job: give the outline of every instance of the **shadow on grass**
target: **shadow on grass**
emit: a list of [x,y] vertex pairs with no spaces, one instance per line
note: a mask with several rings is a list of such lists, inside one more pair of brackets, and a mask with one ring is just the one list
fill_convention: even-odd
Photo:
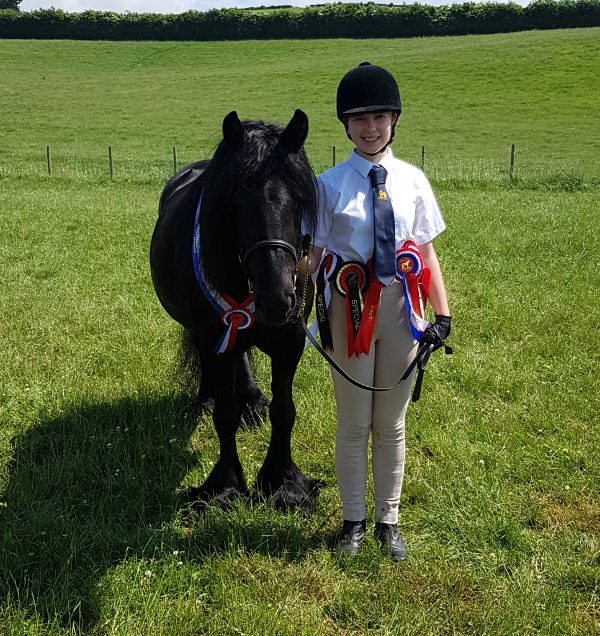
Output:
[[306,552],[314,540],[302,533],[306,517],[303,513],[281,514],[263,503],[236,504],[230,512],[210,507],[201,515],[186,512],[186,497],[179,485],[189,471],[198,466],[199,457],[188,449],[188,442],[198,423],[191,415],[190,399],[182,395],[156,398],[124,398],[114,403],[91,404],[55,417],[42,417],[40,423],[14,439],[4,503],[0,511],[0,596],[9,607],[38,615],[42,620],[81,630],[91,629],[99,616],[101,600],[97,586],[107,571],[127,559],[160,559],[184,548],[187,560],[202,563],[218,554],[235,550],[296,559]]

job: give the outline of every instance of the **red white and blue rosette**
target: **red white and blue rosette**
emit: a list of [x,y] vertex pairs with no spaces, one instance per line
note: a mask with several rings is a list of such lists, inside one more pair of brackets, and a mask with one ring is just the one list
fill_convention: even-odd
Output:
[[225,330],[213,352],[222,353],[233,348],[238,331],[251,327],[254,321],[254,304],[252,294],[240,304],[225,294],[219,294],[207,280],[203,269],[200,248],[199,216],[202,199],[201,194],[197,209],[195,222],[193,246],[193,260],[196,277],[202,291],[212,306],[219,315]]
[[418,341],[429,323],[425,319],[425,314],[430,278],[430,270],[426,267],[415,243],[411,240],[407,240],[396,250],[396,280],[402,282],[405,304],[413,338]]

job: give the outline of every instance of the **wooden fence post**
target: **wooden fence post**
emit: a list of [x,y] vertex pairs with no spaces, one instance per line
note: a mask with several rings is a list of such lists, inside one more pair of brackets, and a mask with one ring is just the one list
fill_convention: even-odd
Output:
[[510,172],[510,176],[512,179],[514,175],[515,157],[516,145],[512,143],[511,156]]
[[51,150],[49,144],[47,147],[47,161],[48,173],[51,177],[52,173],[51,154]]
[[422,155],[421,168],[423,172],[425,172],[426,160],[426,148],[423,144],[422,149]]
[[336,166],[336,147],[334,144],[332,147],[332,163],[333,167]]
[[174,170],[174,174],[176,174],[178,170],[178,164],[177,151],[176,147],[173,147],[173,154]]
[[113,165],[112,148],[113,147],[109,146],[109,163],[110,177],[113,178],[114,171],[113,170]]

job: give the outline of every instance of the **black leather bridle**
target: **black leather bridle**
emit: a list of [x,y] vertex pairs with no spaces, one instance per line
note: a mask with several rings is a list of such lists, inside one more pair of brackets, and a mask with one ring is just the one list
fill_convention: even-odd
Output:
[[294,267],[292,285],[295,292],[298,273],[299,250],[288,242],[282,239],[266,239],[258,241],[250,246],[243,253],[240,253],[240,261],[248,282],[249,291],[252,293],[253,289],[253,283],[247,265],[247,261],[252,253],[259,249],[266,248],[281,248],[291,253],[294,259]]

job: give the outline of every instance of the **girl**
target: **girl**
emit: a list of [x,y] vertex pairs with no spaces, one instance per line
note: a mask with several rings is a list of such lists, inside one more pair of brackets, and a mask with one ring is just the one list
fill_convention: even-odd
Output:
[[[350,158],[317,177],[319,209],[318,229],[311,248],[311,275],[321,266],[319,276],[338,291],[332,291],[327,313],[330,342],[323,342],[325,330],[321,331],[322,345],[330,347],[334,360],[357,381],[382,387],[395,384],[416,354],[418,341],[440,348],[450,331],[450,315],[439,263],[431,241],[446,228],[429,183],[422,171],[394,157],[390,148],[401,107],[398,86],[390,72],[366,62],[346,73],[337,90],[337,114],[354,146]],[[397,527],[398,511],[404,469],[405,449],[404,423],[413,375],[395,390],[374,393],[355,387],[332,371],[337,408],[336,469],[343,508],[343,521],[338,552],[353,556],[360,550],[366,529],[366,491],[368,439],[372,433],[372,463],[375,497],[375,536],[397,561],[406,559],[406,548]],[[413,325],[405,306],[411,297],[409,285],[414,283],[428,269],[430,278],[428,297],[437,317],[428,327],[413,316]],[[361,288],[364,310],[369,316],[359,315],[361,303],[357,291]]]

